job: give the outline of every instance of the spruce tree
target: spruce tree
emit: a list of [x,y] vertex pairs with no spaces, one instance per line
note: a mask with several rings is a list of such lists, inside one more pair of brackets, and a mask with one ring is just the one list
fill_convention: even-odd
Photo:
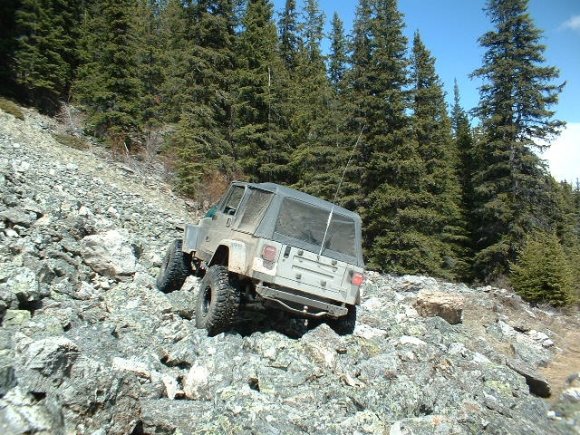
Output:
[[430,256],[435,260],[430,273],[451,278],[459,274],[465,277],[468,267],[463,258],[465,254],[463,247],[467,242],[466,224],[461,213],[460,202],[460,186],[456,171],[458,160],[452,139],[451,122],[447,114],[443,85],[435,70],[435,60],[428,51],[417,32],[414,37],[412,59],[413,101],[413,109],[412,126],[419,153],[425,166],[425,172],[422,181],[426,199],[422,206],[427,217],[422,231],[432,239]]
[[364,20],[355,24],[356,33],[354,42],[352,100],[355,105],[355,122],[364,127],[361,154],[364,171],[361,177],[363,196],[359,205],[365,226],[364,240],[369,267],[395,273],[424,273],[434,270],[440,270],[440,260],[434,247],[436,240],[431,237],[428,227],[431,217],[422,204],[431,201],[430,194],[426,192],[421,181],[426,174],[426,168],[414,139],[408,112],[411,108],[408,89],[410,84],[408,72],[409,62],[406,55],[407,41],[403,33],[403,17],[398,9],[396,0],[360,1],[359,14]]
[[134,27],[135,3],[131,0],[95,0],[85,15],[82,27],[81,48],[81,64],[78,70],[78,77],[74,87],[75,99],[84,106],[88,114],[88,128],[95,136],[106,138],[115,152],[131,151],[135,147],[134,138],[140,127],[139,101],[142,95],[142,84],[139,80],[138,62],[136,58],[137,46],[136,32]]
[[547,302],[555,306],[567,305],[573,302],[573,272],[563,249],[556,235],[551,233],[536,232],[529,236],[523,245],[518,260],[511,268],[510,280],[517,293],[527,300],[533,302]]
[[280,44],[280,55],[282,58],[288,71],[293,71],[296,66],[296,58],[301,45],[301,42],[299,34],[296,4],[296,0],[286,0],[284,9],[279,22]]
[[453,132],[453,140],[457,155],[457,162],[458,166],[457,173],[460,185],[461,197],[461,214],[466,223],[465,228],[467,237],[461,245],[463,249],[463,259],[469,266],[462,278],[469,280],[473,275],[471,269],[473,259],[474,245],[473,235],[474,229],[473,225],[474,195],[473,181],[472,177],[475,169],[474,143],[474,139],[468,116],[466,112],[461,105],[459,87],[455,79],[454,88],[454,103],[452,108],[451,117]]
[[290,176],[287,165],[292,150],[282,134],[287,126],[287,115],[284,110],[284,103],[287,99],[286,88],[288,77],[278,50],[277,30],[272,18],[272,4],[267,0],[250,0],[242,22],[243,28],[238,38],[237,48],[236,95],[234,109],[234,127],[233,136],[235,156],[242,169],[252,181],[271,181],[285,183]]
[[22,0],[3,0],[0,4],[0,95],[4,95],[13,97],[17,96],[15,78],[13,68],[14,66],[12,61],[17,44],[16,11]]
[[483,136],[476,149],[476,160],[478,164],[474,177],[476,240],[475,270],[480,279],[491,280],[507,272],[508,263],[515,259],[525,234],[529,233],[538,227],[538,219],[546,202],[546,187],[545,168],[533,150],[544,147],[539,144],[556,135],[563,123],[553,119],[554,112],[550,108],[557,100],[561,87],[552,83],[559,76],[556,68],[544,66],[544,46],[540,44],[541,32],[534,24],[527,10],[528,0],[488,0],[486,10],[496,29],[483,35],[478,42],[486,49],[482,66],[472,74],[484,80],[480,90],[480,102],[474,113],[482,120]]
[[330,49],[328,73],[329,79],[336,93],[340,92],[343,86],[343,82],[348,66],[348,42],[344,33],[344,24],[336,12],[335,12],[331,22]]
[[77,55],[76,44],[80,13],[79,3],[62,0],[23,0],[15,15],[17,41],[14,51],[14,62],[13,69],[16,81],[25,91],[26,100],[46,112],[53,113],[58,109],[58,99],[66,97],[73,76],[73,72],[77,65]]
[[208,189],[207,184],[221,175],[230,181],[237,171],[232,148],[230,124],[231,120],[234,31],[232,2],[228,0],[207,0],[198,2],[190,11],[192,27],[192,56],[188,59],[194,75],[191,79],[190,98],[185,101],[177,128],[169,143],[178,159],[177,166],[178,185],[181,191],[194,196],[204,183]]

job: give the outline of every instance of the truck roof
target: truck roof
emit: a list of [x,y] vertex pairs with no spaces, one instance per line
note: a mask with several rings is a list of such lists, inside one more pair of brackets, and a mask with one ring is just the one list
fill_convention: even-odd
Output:
[[280,196],[292,198],[308,203],[316,207],[328,209],[330,211],[333,207],[336,212],[360,222],[361,220],[360,216],[356,213],[330,202],[292,188],[274,183],[267,182],[265,183],[258,183],[240,182],[236,181],[235,184],[244,185],[262,190],[268,191]]

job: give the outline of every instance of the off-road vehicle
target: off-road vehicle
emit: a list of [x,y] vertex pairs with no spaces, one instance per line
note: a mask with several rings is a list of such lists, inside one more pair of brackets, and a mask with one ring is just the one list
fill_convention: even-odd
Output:
[[205,328],[211,336],[228,329],[237,318],[240,307],[257,304],[282,309],[300,317],[310,319],[309,323],[325,322],[340,334],[352,333],[356,320],[356,306],[360,303],[364,269],[361,247],[361,220],[359,215],[331,203],[290,188],[271,183],[257,183],[233,182],[223,197],[200,221],[198,225],[186,224],[182,238],[170,244],[157,279],[157,287],[164,292],[170,292],[181,288],[188,275],[194,273],[202,277],[196,299],[196,327]]

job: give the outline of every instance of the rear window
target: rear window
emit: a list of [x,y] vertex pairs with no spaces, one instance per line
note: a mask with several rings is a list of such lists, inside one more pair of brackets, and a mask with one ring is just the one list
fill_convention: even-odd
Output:
[[250,195],[244,208],[244,213],[238,225],[238,230],[245,232],[254,232],[261,221],[263,216],[271,201],[273,193],[255,189],[250,189]]
[[318,252],[324,240],[324,251],[329,250],[355,258],[355,221],[334,211],[325,237],[325,231],[331,211],[315,207],[309,204],[287,198],[284,198],[275,227],[275,233],[283,236],[302,241],[315,246],[314,250]]

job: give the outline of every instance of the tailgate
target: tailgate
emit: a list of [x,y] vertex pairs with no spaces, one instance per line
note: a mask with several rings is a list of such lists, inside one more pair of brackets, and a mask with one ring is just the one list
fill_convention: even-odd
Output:
[[316,293],[329,298],[335,299],[339,296],[340,300],[346,296],[347,288],[344,281],[347,270],[347,264],[337,260],[315,254],[296,247],[283,246],[278,265],[278,277],[291,281],[297,284],[296,289],[302,288],[312,290],[317,289]]

